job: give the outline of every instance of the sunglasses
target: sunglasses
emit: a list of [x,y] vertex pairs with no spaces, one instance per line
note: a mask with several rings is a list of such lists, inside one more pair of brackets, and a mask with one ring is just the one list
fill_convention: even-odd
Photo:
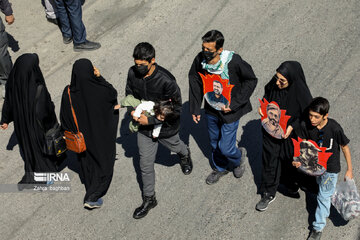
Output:
[[287,82],[287,79],[279,78],[275,73],[274,78],[277,80],[275,81],[279,81],[281,85],[283,85],[287,84],[288,80]]

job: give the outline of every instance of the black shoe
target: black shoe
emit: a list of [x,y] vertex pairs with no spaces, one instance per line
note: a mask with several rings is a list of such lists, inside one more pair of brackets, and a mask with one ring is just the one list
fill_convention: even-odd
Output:
[[260,211],[264,211],[269,207],[267,206],[277,198],[274,196],[272,196],[268,193],[264,193],[262,196],[261,200],[256,204],[256,210]]
[[154,195],[149,197],[145,196],[143,198],[143,202],[141,206],[135,209],[134,213],[133,214],[133,218],[138,219],[142,218],[146,216],[150,210],[151,209],[157,206],[157,201],[154,193]]
[[72,42],[72,38],[70,37],[64,37],[63,35],[63,42],[64,44],[68,44]]
[[183,156],[179,155],[180,157],[180,163],[182,171],[185,175],[189,175],[192,171],[193,167],[192,158],[191,160],[191,155],[189,147],[187,148],[188,150],[188,155]]
[[47,16],[47,21],[56,25],[58,25],[58,21],[57,18],[48,18]]
[[309,238],[308,236],[308,240],[320,240],[322,232],[321,231],[317,231],[313,229],[310,233]]
[[86,40],[84,43],[78,44],[74,44],[74,48],[73,46],[74,51],[78,52],[83,51],[89,51],[99,49],[101,46],[101,44],[99,43]]
[[214,171],[207,177],[206,182],[209,185],[211,185],[217,182],[218,182],[219,179],[223,176],[229,173],[230,172],[226,170],[221,172],[214,170],[216,171]]

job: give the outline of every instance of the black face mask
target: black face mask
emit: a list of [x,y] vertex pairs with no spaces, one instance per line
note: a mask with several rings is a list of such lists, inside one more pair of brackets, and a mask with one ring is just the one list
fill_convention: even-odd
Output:
[[215,56],[215,53],[217,52],[202,51],[203,57],[204,55],[205,60],[207,63],[211,61]]
[[135,68],[134,68],[137,74],[141,75],[139,76],[144,76],[148,73],[150,69],[149,70],[148,65],[135,65]]

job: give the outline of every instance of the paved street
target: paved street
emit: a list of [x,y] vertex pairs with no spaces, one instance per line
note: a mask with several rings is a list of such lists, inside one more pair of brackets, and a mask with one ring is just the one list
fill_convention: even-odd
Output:
[[[188,95],[188,72],[194,58],[201,49],[201,37],[209,30],[218,28],[225,36],[224,49],[236,51],[251,65],[259,81],[251,100],[253,108],[257,108],[266,83],[271,79],[280,63],[287,60],[297,60],[302,64],[312,96],[322,96],[329,99],[331,106],[329,115],[340,123],[350,141],[355,180],[360,190],[360,120],[359,106],[360,72],[360,2],[356,0],[305,0],[301,1],[281,0],[166,0],[86,0],[83,9],[83,18],[89,40],[99,41],[103,46],[94,52],[74,53],[72,44],[64,45],[60,31],[57,26],[46,21],[44,10],[40,0],[11,0],[16,22],[12,25],[5,25],[10,37],[10,53],[14,62],[22,53],[35,52],[39,55],[41,68],[58,114],[63,88],[70,83],[72,65],[78,58],[89,58],[102,74],[118,91],[118,99],[123,98],[128,69],[133,65],[132,52],[137,43],[147,41],[155,46],[157,63],[168,69],[176,78],[182,92],[183,102],[181,137],[191,148],[195,168],[189,177],[182,174],[176,155],[160,146],[155,167],[156,173],[156,193],[159,204],[143,220],[132,219],[133,210],[142,203],[140,190],[136,136],[128,131],[125,111],[121,110],[117,143],[117,157],[113,179],[102,208],[91,211],[84,210],[82,203],[85,192],[77,173],[78,166],[73,154],[69,154],[67,165],[61,172],[71,173],[71,193],[0,193],[0,239],[182,239],[303,240],[307,238],[314,215],[316,200],[314,196],[300,192],[301,199],[291,199],[278,192],[276,199],[265,212],[256,212],[255,205],[260,199],[258,192],[261,168],[261,127],[258,114],[254,110],[241,119],[237,137],[240,146],[246,147],[249,159],[244,176],[240,179],[235,179],[232,174],[225,175],[216,185],[206,185],[205,179],[211,171],[209,164],[210,149],[206,126],[203,119],[198,126],[192,122],[189,112]],[[8,130],[0,132],[0,184],[16,184],[24,174],[23,163],[13,130],[13,123]],[[321,239],[350,240],[360,240],[360,218],[346,223],[333,208]],[[341,153],[342,170],[338,180],[343,181],[347,163]]]

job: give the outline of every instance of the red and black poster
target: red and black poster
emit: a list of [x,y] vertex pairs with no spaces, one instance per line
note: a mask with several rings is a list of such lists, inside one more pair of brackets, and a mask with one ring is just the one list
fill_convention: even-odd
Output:
[[275,138],[280,139],[284,138],[283,137],[283,136],[286,132],[287,123],[291,116],[286,115],[286,110],[281,110],[278,104],[274,101],[270,102],[270,103],[264,98],[262,102],[261,99],[259,99],[261,107],[261,110],[263,114],[263,117],[261,117],[261,123],[263,127],[269,134]]
[[302,163],[299,169],[306,174],[313,176],[320,176],[326,171],[327,167],[327,162],[329,158],[332,154],[331,152],[325,152],[327,147],[319,147],[315,141],[309,140],[304,140],[298,137],[298,140],[292,139],[294,147],[294,152],[293,161]]
[[202,79],[203,85],[203,89],[204,97],[208,104],[217,110],[221,110],[224,107],[229,107],[231,102],[231,91],[234,86],[234,85],[229,84],[229,80],[227,79],[222,79],[220,75],[214,74],[208,74],[202,75],[204,74],[199,73]]

